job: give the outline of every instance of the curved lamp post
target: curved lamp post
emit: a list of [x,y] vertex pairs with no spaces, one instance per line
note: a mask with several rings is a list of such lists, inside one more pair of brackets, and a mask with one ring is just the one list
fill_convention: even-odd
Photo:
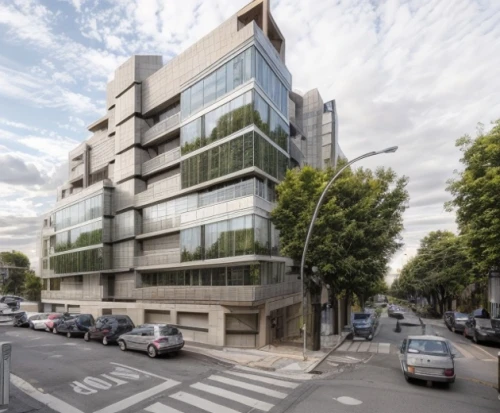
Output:
[[305,313],[304,286],[305,282],[304,277],[304,267],[307,250],[313,227],[320,208],[329,189],[338,176],[348,167],[354,163],[362,159],[381,154],[397,152],[398,146],[393,146],[379,151],[373,151],[360,156],[350,161],[339,170],[329,182],[323,191],[319,199],[309,226],[306,238],[300,266],[300,276],[302,283],[303,316],[304,321],[303,328],[304,335],[303,346],[303,357],[306,361],[306,324]]

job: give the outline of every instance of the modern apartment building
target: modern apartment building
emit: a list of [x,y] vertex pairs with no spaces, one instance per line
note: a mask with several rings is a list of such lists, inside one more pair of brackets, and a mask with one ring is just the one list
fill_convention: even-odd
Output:
[[[275,188],[290,167],[301,166],[322,152],[323,101],[316,90],[311,100],[292,92],[292,77],[285,64],[285,41],[270,12],[268,0],[257,0],[252,2],[184,52],[163,65],[162,56],[133,56],[116,70],[114,78],[107,86],[107,113],[87,128],[94,134],[69,154],[69,181],[59,189],[55,206],[43,219],[41,235],[41,273],[43,280],[42,301],[46,311],[61,310],[95,314],[128,314],[136,323],[163,322],[178,325],[186,339],[216,345],[258,347],[277,339],[299,335],[301,307],[300,283],[293,261],[280,255],[279,234],[269,219],[275,200]],[[310,149],[307,132],[314,134],[318,148]]]

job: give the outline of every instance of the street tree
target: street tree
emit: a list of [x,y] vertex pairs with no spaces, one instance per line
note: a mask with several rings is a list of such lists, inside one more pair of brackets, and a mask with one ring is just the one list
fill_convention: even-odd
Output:
[[[358,295],[362,299],[373,291],[373,287],[384,278],[388,263],[394,252],[402,245],[400,235],[403,228],[402,216],[408,200],[408,194],[406,190],[407,178],[398,176],[390,169],[379,168],[374,172],[368,169],[359,168],[355,170],[346,169],[331,187],[319,212],[312,234],[305,261],[307,266],[305,280],[308,308],[308,325],[312,327],[312,347],[316,350],[319,346],[320,316],[321,312],[320,297],[323,284],[327,284],[335,297]],[[288,170],[284,181],[277,186],[278,202],[272,213],[272,220],[279,232],[283,255],[288,256],[299,262],[301,259],[308,227],[316,205],[323,190],[336,171],[332,169],[320,170],[307,166],[301,169]],[[318,274],[312,274],[312,267],[318,267]]]
[[500,120],[493,124],[492,130],[485,134],[481,126],[478,131],[478,136],[474,139],[467,134],[456,141],[456,145],[462,152],[461,162],[465,168],[458,173],[456,178],[449,181],[447,190],[453,195],[453,200],[446,204],[447,210],[456,210],[456,218],[460,232],[466,241],[471,256],[480,274],[485,278],[492,266],[500,266],[500,220],[499,216],[500,194]]
[[9,269],[9,277],[5,281],[3,288],[3,292],[7,294],[21,294],[24,284],[26,275],[26,271],[28,271],[30,266],[30,262],[27,256],[21,252],[15,251],[10,252],[6,251],[4,252],[0,252],[0,261],[5,265],[15,267]]
[[25,279],[23,287],[23,296],[30,301],[40,301],[41,299],[42,281],[40,277],[36,276],[35,272],[31,270],[27,270],[25,275]]

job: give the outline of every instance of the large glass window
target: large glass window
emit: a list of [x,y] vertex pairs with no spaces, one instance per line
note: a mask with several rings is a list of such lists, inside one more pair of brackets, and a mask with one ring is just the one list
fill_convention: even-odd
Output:
[[103,195],[100,194],[79,202],[56,212],[54,225],[56,232],[64,228],[82,223],[97,218],[102,217],[103,213]]
[[191,229],[182,230],[180,235],[181,249],[181,262],[198,260],[202,259],[202,227],[189,228]]
[[102,220],[97,222],[91,223],[71,230],[62,232],[55,235],[55,252],[62,252],[68,250],[94,245],[101,244],[102,242]]
[[181,128],[181,154],[185,154],[200,148],[202,147],[202,118],[197,118],[197,119],[189,123]]
[[251,47],[228,62],[216,71],[198,82],[190,88],[184,91],[181,95],[181,107],[182,119],[184,119],[212,103],[217,99],[228,93],[249,80],[253,77],[254,48]]
[[[256,166],[275,178],[283,179],[289,162],[289,158],[265,139],[258,133],[249,132],[235,139],[196,155],[183,160],[181,164],[182,187],[185,188],[238,171],[251,166]],[[200,164],[202,164],[202,158],[206,169],[202,169],[200,174]]]
[[56,274],[77,273],[83,272],[98,271],[105,269],[103,265],[103,252],[102,248],[96,248],[87,250],[72,252],[50,257],[50,265]]
[[281,81],[268,64],[263,57],[260,52],[256,51],[256,79],[259,84],[266,94],[279,109],[282,114],[288,117],[288,91]]

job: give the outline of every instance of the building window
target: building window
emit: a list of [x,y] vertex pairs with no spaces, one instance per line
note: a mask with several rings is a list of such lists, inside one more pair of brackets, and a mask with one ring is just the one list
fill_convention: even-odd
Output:
[[61,282],[61,278],[50,278],[50,290],[53,291],[58,291],[60,290]]
[[56,212],[54,220],[55,231],[58,231],[64,228],[82,223],[94,219],[98,218],[103,216],[103,193],[79,202]]
[[42,279],[42,290],[45,291],[48,289],[48,280],[46,279]]
[[103,247],[75,252],[70,252],[50,257],[50,268],[54,270],[55,274],[63,274],[87,272],[99,271],[108,268],[104,268],[103,251]]
[[55,251],[56,253],[78,248],[80,248],[93,245],[102,244],[102,221],[98,221],[90,224],[75,228],[69,231],[62,232],[55,235]]
[[256,51],[256,80],[266,94],[279,109],[282,114],[288,117],[288,90],[283,84],[264,59],[260,52]]

